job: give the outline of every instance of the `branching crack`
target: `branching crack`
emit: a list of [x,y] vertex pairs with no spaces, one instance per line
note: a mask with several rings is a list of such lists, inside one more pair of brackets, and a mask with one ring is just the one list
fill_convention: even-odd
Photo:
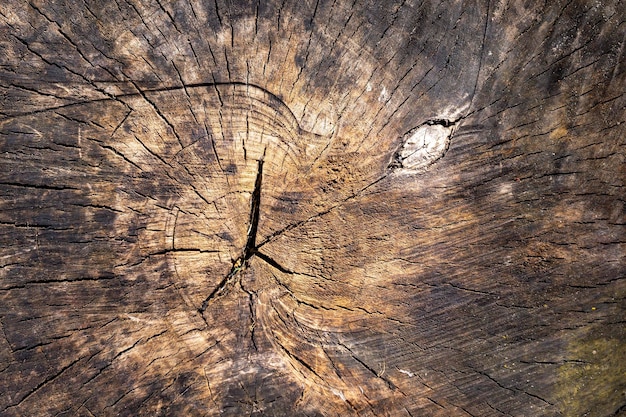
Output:
[[[201,308],[198,310],[201,315],[205,312],[210,303],[215,299],[226,293],[231,283],[235,282],[239,272],[245,269],[247,262],[253,255],[257,254],[256,238],[260,214],[261,192],[263,168],[265,152],[257,162],[257,174],[253,192],[251,198],[251,205],[249,221],[249,226],[247,234],[247,240],[242,255],[235,260],[231,269],[228,273],[203,302]],[[259,257],[267,262],[269,258],[264,255]],[[273,261],[272,265],[277,264]]]
[[[247,233],[247,240],[242,255],[233,261],[233,266],[229,272],[213,290],[203,302],[201,306],[198,310],[207,325],[206,318],[204,318],[204,313],[212,301],[227,293],[230,287],[236,282],[240,282],[238,273],[245,269],[249,260],[255,255],[264,262],[283,273],[292,275],[297,273],[283,266],[271,257],[259,251],[259,248],[269,241],[267,239],[258,244],[256,242],[260,215],[262,182],[265,151],[257,163],[257,174],[254,187],[251,198],[251,203],[249,221],[249,227]],[[252,310],[253,299],[252,294],[242,287],[246,293],[247,292],[250,298],[250,307]],[[253,314],[252,323],[252,330],[254,327],[255,319]]]

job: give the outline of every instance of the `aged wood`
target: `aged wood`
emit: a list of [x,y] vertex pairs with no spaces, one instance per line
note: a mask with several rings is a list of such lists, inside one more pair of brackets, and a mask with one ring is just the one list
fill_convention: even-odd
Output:
[[511,0],[460,2],[147,0],[83,1],[4,0],[0,6],[0,416],[242,416],[626,416],[626,150],[626,5],[618,0],[534,2]]

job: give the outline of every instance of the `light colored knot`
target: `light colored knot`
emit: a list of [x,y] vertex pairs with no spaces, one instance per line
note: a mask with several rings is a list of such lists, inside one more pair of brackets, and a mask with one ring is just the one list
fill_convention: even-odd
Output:
[[393,167],[400,168],[410,171],[420,171],[426,168],[442,157],[448,149],[455,122],[450,122],[446,120],[437,120],[433,121],[428,121],[413,129],[404,135],[401,146],[394,157]]

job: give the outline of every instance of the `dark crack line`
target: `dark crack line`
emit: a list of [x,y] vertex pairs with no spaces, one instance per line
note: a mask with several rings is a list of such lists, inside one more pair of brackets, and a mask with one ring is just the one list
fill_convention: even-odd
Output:
[[384,370],[382,370],[379,372],[376,371],[366,363],[357,356],[349,347],[342,343],[338,344],[349,352],[352,358],[377,378],[378,378],[384,382],[390,390],[395,390],[397,387],[390,380],[383,376]]
[[20,400],[13,404],[12,404],[0,411],[1,414],[8,410],[16,407],[25,402],[30,397],[41,389],[48,384],[54,382],[58,378],[66,371],[73,366],[78,362],[84,358],[84,356],[81,356],[60,369],[59,371],[51,375],[46,378],[33,388],[24,396]]
[[43,190],[56,190],[60,191],[73,190],[79,190],[79,188],[69,186],[61,185],[37,184],[31,184],[16,182],[0,182],[0,185],[7,186],[22,187],[27,188],[31,188]]
[[254,189],[251,198],[251,205],[249,221],[249,226],[247,234],[247,240],[242,255],[234,261],[230,271],[214,289],[203,302],[201,307],[198,311],[201,315],[205,312],[211,301],[219,297],[225,293],[232,282],[236,281],[236,277],[239,272],[245,268],[247,262],[253,255],[257,254],[256,239],[260,214],[262,178],[264,160],[266,149],[263,154],[257,162],[258,166]]
[[257,322],[256,313],[256,300],[257,296],[256,292],[249,290],[243,286],[243,282],[239,281],[239,284],[242,290],[247,293],[248,297],[248,305],[250,317],[250,322],[249,329],[251,342],[254,350],[258,352],[258,348],[255,339],[255,330]]
[[263,167],[265,151],[264,150],[263,156],[258,161],[257,177],[256,177],[254,189],[251,199],[251,209],[249,223],[249,227],[247,235],[247,242],[242,256],[244,261],[249,259],[256,251],[256,238],[260,214],[261,192]]
[[[145,88],[141,89],[137,83],[129,82],[134,87],[135,91],[101,98],[78,101],[70,103],[25,112],[10,114],[0,118],[0,121],[10,120],[15,118],[27,116],[70,107],[94,103],[109,101],[116,101],[125,105],[127,104],[120,100],[125,98],[142,97],[153,106],[155,105],[146,98],[146,94],[150,94],[175,91],[196,88],[207,88],[214,87],[222,106],[224,105],[220,94],[219,87],[239,86],[242,87],[252,87],[261,91],[268,96],[270,101],[274,102],[283,102],[280,98],[262,86],[252,83],[234,81],[230,82],[211,82],[189,83],[181,85],[167,86],[151,88],[149,85]],[[298,120],[291,109],[285,105],[288,111],[288,117],[292,120],[300,127]]]
[[243,269],[244,265],[241,257],[234,261],[233,266],[230,271],[214,289],[209,295],[203,302],[201,307],[198,311],[201,315],[205,312],[207,308],[211,301],[219,297],[224,294],[226,290],[230,283],[234,281],[234,278],[241,269]]
[[269,256],[255,249],[254,253],[252,254],[257,255],[257,257],[276,269],[286,274],[292,275],[296,274],[296,273],[290,270],[279,264],[279,263]]

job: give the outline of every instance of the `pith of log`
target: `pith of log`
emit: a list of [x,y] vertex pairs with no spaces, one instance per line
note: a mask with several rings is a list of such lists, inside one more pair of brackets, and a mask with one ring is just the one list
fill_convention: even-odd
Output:
[[626,416],[626,72],[625,67],[626,7],[622,1],[487,2],[266,1],[4,1],[0,8],[0,416],[136,416],[140,415],[237,416]]

